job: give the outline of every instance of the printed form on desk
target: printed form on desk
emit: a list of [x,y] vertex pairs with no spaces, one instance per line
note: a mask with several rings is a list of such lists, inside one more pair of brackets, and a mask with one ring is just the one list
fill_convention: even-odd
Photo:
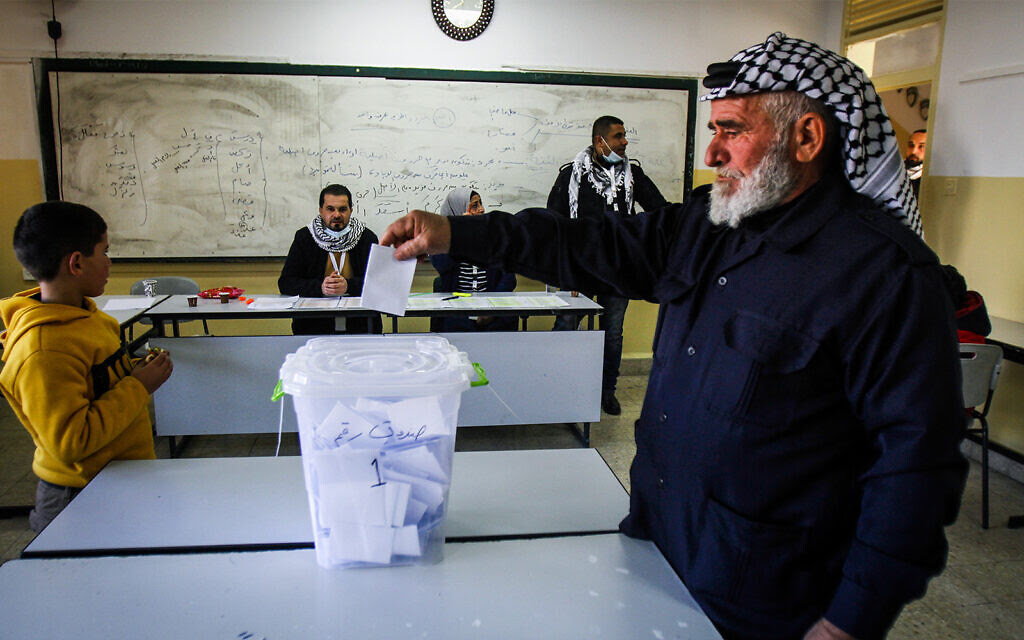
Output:
[[291,297],[267,297],[255,298],[253,302],[246,307],[252,310],[283,310],[293,308],[299,300],[299,296]]

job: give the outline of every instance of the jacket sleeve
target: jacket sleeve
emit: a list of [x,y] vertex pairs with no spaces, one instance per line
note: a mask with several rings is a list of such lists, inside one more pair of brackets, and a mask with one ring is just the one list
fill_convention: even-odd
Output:
[[72,466],[107,446],[132,424],[140,412],[147,410],[149,395],[140,381],[128,375],[117,381],[108,391],[97,398],[90,400],[87,380],[91,374],[86,364],[66,354],[54,351],[38,351],[27,358],[17,376],[16,388],[26,418],[36,432],[39,439],[38,445],[55,459],[68,466]]
[[905,603],[924,594],[928,579],[942,570],[948,550],[943,527],[955,521],[968,467],[958,448],[966,428],[961,391],[961,374],[952,307],[945,295],[933,295],[942,285],[937,268],[912,266],[907,274],[895,274],[889,291],[879,292],[877,308],[865,310],[865,322],[845,349],[847,395],[854,413],[862,418],[872,448],[867,470],[861,477],[860,515],[843,568],[843,576],[824,617],[857,638],[882,637]]
[[625,218],[604,216],[569,219],[544,209],[527,209],[515,215],[500,212],[451,219],[451,256],[491,268],[500,268],[510,273],[521,274],[561,288],[596,293],[611,293],[630,298],[652,299],[655,284],[664,268],[677,233],[678,209],[680,205]]
[[547,202],[547,209],[569,218],[568,185],[571,170],[571,165],[566,165],[561,168],[554,184],[549,194]]
[[357,297],[361,295],[370,252],[372,245],[378,243],[378,239],[374,232],[367,228],[364,230],[359,242],[354,250],[350,253],[350,257],[353,261],[352,268],[353,273],[351,277],[347,279],[348,283],[347,296]]
[[510,272],[503,272],[495,287],[495,291],[500,292],[509,292],[514,291],[517,285],[517,280],[515,274]]
[[642,206],[645,211],[651,211],[667,205],[668,203],[652,180],[638,167],[634,167],[635,173],[639,173],[635,185],[635,200]]
[[302,228],[295,235],[287,256],[278,281],[279,290],[281,294],[293,296],[297,295],[310,298],[323,297],[322,287],[323,277],[309,277],[310,248],[304,246]]

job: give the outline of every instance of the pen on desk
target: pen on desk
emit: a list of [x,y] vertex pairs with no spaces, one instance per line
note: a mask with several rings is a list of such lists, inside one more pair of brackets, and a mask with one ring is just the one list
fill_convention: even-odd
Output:
[[453,300],[457,298],[457,296],[453,295],[451,296],[440,299],[443,301]]

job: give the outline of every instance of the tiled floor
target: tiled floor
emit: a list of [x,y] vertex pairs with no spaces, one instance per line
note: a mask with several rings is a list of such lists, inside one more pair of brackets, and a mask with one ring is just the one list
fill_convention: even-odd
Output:
[[[1006,529],[1007,516],[1024,513],[1024,486],[996,472],[991,477],[991,529],[980,529],[980,468],[973,463],[959,520],[947,530],[950,548],[947,570],[931,583],[926,597],[907,606],[888,637],[893,638],[964,639],[968,638],[1017,639],[1024,637],[1024,529]],[[646,383],[645,376],[623,376],[618,396],[623,408],[622,417],[603,416],[602,422],[591,426],[592,442],[628,490],[628,468],[635,450],[631,426],[638,415]],[[35,481],[30,469],[33,445],[4,402],[0,404],[0,507],[32,504]],[[558,424],[520,427],[481,427],[460,429],[456,446],[460,450],[477,450],[578,447],[579,442],[569,429]],[[261,436],[194,437],[188,441],[183,455],[198,457],[273,455],[277,437]],[[33,537],[24,514],[0,519],[0,562],[17,557]],[[281,455],[298,455],[297,438],[292,434],[284,434]],[[167,444],[161,441],[157,454],[167,457]]]

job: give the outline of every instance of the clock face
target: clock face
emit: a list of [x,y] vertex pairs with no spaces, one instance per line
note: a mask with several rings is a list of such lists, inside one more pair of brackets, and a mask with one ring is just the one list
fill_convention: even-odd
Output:
[[494,0],[431,0],[432,11],[435,21],[443,32],[450,37],[457,40],[469,40],[481,34],[488,25],[493,14],[494,6]]

